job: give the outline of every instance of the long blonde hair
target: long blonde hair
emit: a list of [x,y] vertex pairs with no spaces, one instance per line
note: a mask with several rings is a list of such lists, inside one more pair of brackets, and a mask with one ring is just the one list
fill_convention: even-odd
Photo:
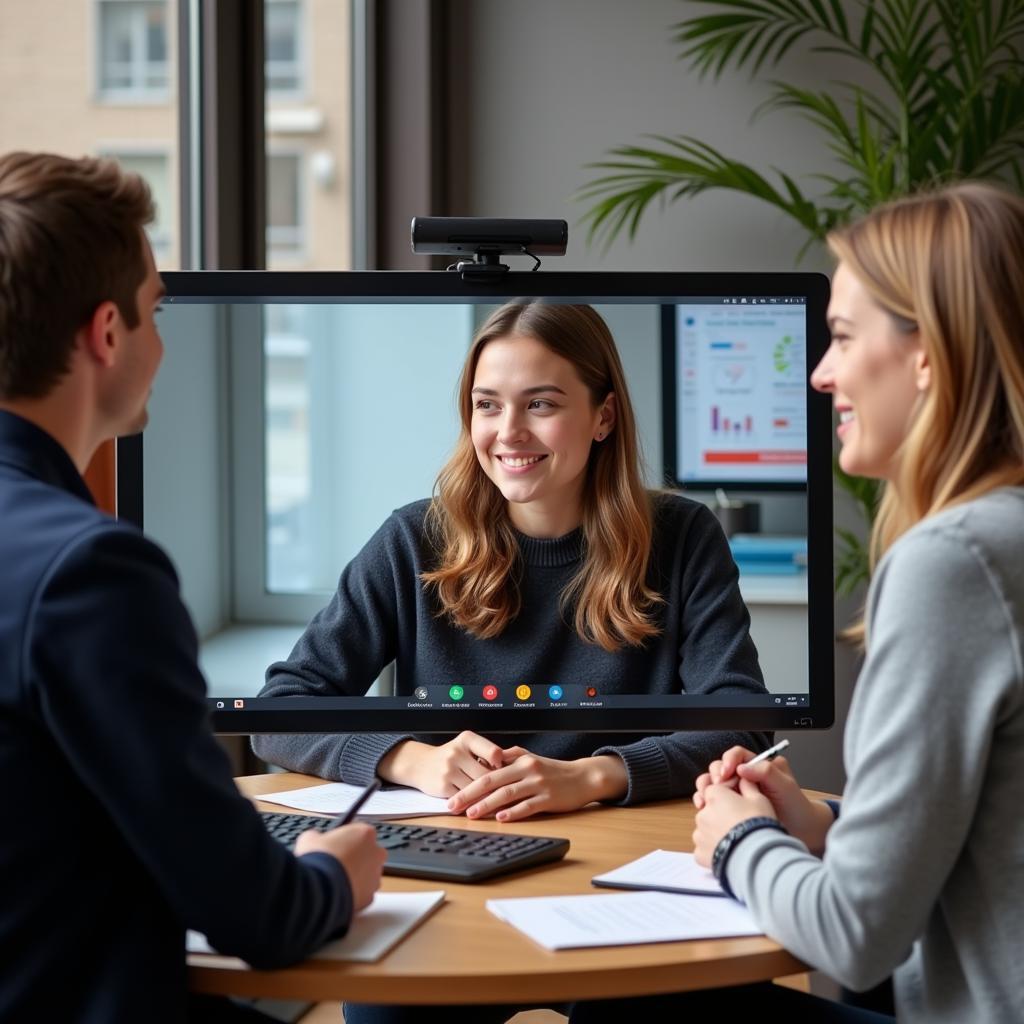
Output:
[[932,373],[899,454],[897,477],[885,491],[873,529],[870,547],[872,569],[896,539],[924,517],[1002,486],[1024,484],[1024,199],[999,187],[980,183],[962,183],[933,192],[907,197],[876,209],[858,222],[829,236],[828,245],[904,332],[916,328]]
[[571,363],[590,392],[595,409],[611,393],[615,394],[616,420],[608,439],[592,446],[583,493],[584,564],[561,595],[563,611],[571,609],[579,637],[612,652],[626,645],[639,646],[659,632],[651,613],[663,600],[646,582],[653,533],[651,500],[643,485],[636,425],[619,356],[607,325],[591,306],[547,304],[536,300],[508,303],[494,312],[477,333],[463,367],[458,398],[462,427],[454,453],[439,474],[427,517],[428,534],[439,555],[437,566],[420,577],[434,590],[445,616],[479,639],[498,637],[519,612],[522,604],[517,582],[521,569],[519,547],[504,497],[479,465],[471,437],[472,391],[479,354],[490,341],[515,335],[534,338]]

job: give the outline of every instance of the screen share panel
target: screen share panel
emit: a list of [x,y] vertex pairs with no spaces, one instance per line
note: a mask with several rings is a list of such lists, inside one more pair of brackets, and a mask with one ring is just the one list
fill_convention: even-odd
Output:
[[[221,732],[434,731],[635,730],[821,727],[832,720],[832,657],[830,423],[828,404],[807,391],[806,375],[825,345],[826,280],[816,275],[512,274],[494,283],[463,282],[457,274],[293,274],[261,273],[165,274],[169,295],[159,324],[167,348],[143,441],[126,445],[118,467],[123,509],[171,552],[200,635],[215,727]],[[341,571],[395,508],[428,497],[459,433],[456,384],[475,331],[496,306],[525,294],[553,303],[590,303],[607,322],[622,359],[643,445],[648,483],[709,504],[717,486],[759,501],[765,540],[802,538],[802,558],[782,571],[737,558],[740,584],[765,680],[765,691],[714,697],[693,694],[651,695],[640,678],[601,682],[538,668],[530,677],[469,678],[456,667],[442,677],[414,678],[390,665],[357,696],[263,698],[266,665],[286,658],[303,627],[330,598]]]
[[686,302],[663,308],[666,357],[665,415],[669,418],[669,472],[680,486],[764,489],[805,488],[807,479],[807,304],[804,296],[728,296],[714,303]]

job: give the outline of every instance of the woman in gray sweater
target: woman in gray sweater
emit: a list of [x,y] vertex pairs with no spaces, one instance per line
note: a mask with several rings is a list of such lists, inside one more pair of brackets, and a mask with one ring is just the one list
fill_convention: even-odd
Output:
[[[850,711],[844,742],[848,784],[840,813],[804,797],[783,759],[746,767],[751,752],[735,747],[698,780],[695,855],[749,908],[766,931],[802,959],[859,991],[893,975],[896,1016],[907,1022],[1020,1022],[1024,1008],[1024,660],[1024,199],[982,184],[963,184],[885,206],[829,240],[839,260],[829,311],[832,345],[810,379],[816,389],[832,394],[839,420],[840,462],[846,472],[883,479],[887,486],[871,540],[875,566],[864,620],[865,661]],[[799,1020],[814,1020],[818,1004],[805,997]],[[730,1000],[754,996],[750,989],[731,993]]]

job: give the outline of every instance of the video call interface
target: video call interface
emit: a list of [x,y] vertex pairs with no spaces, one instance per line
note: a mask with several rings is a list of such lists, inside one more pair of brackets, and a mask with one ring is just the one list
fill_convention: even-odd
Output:
[[[144,436],[143,504],[145,530],[168,549],[181,577],[183,596],[197,624],[211,707],[221,712],[287,704],[294,709],[522,710],[707,706],[806,707],[809,695],[806,640],[775,655],[778,605],[791,605],[806,620],[806,554],[777,573],[751,562],[740,564],[740,591],[751,612],[751,632],[765,675],[765,692],[708,697],[680,692],[670,697],[645,694],[643,679],[626,680],[618,692],[605,692],[590,679],[543,675],[527,678],[485,678],[406,679],[390,665],[365,683],[365,696],[260,698],[266,665],[286,659],[304,626],[332,597],[342,570],[395,509],[428,496],[458,437],[457,387],[463,361],[476,330],[499,303],[457,301],[202,301],[170,296],[159,321],[167,352],[150,404],[150,424]],[[670,488],[709,505],[722,484],[761,503],[763,524],[796,543],[806,531],[806,380],[807,306],[800,295],[695,296],[669,304],[625,297],[592,303],[610,328],[622,359],[638,424],[648,486]],[[665,344],[674,354],[675,381],[663,388]],[[665,416],[666,395],[674,397],[672,416]],[[675,465],[665,465],[674,441]]]

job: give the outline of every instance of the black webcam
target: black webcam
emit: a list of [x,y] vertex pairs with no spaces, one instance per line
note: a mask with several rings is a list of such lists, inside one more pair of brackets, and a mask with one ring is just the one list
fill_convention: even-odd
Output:
[[443,254],[467,257],[447,267],[467,277],[496,277],[508,271],[509,267],[498,260],[500,255],[524,254],[535,258],[534,271],[541,264],[538,255],[565,255],[567,244],[568,227],[566,220],[466,217],[415,217],[411,224],[412,251],[419,254]]

